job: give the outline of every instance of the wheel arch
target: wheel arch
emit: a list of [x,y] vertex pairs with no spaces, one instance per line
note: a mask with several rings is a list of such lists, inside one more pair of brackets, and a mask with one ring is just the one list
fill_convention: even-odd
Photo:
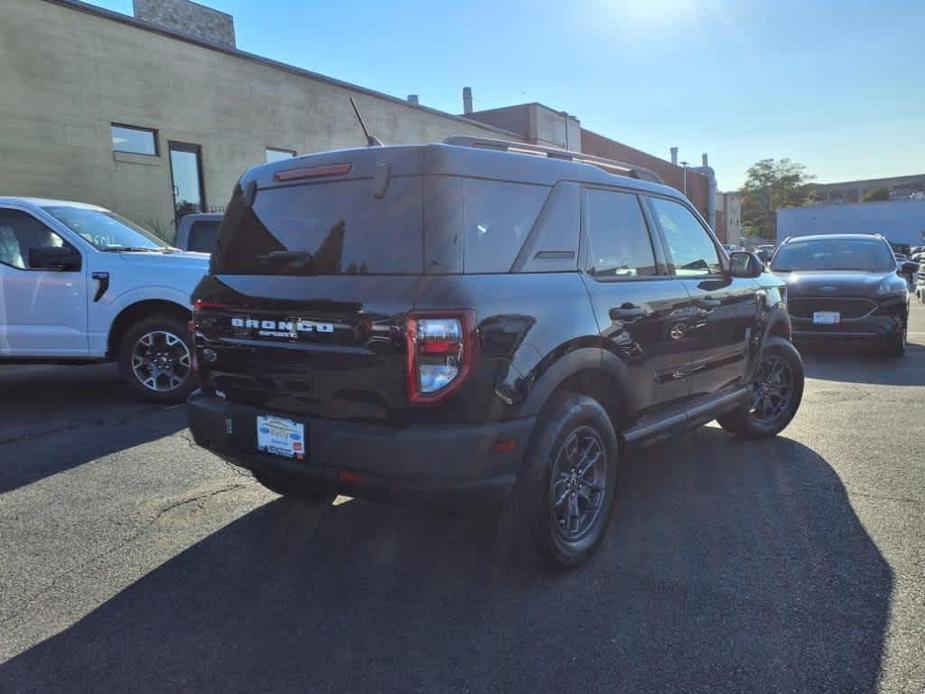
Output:
[[639,408],[631,386],[629,370],[617,356],[601,348],[585,347],[568,352],[547,368],[536,381],[525,401],[523,410],[525,414],[539,416],[559,393],[573,392],[589,396],[601,403],[607,411],[618,435]]
[[109,333],[107,341],[107,357],[114,358],[118,355],[120,343],[126,331],[133,325],[140,321],[155,315],[170,315],[184,322],[189,321],[192,315],[189,308],[172,301],[160,299],[149,299],[136,302],[122,309],[113,321]]

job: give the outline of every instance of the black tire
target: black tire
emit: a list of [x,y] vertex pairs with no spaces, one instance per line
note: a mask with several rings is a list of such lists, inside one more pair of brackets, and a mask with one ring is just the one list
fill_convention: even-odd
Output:
[[907,326],[904,325],[902,331],[898,334],[888,343],[887,352],[890,356],[897,357],[902,357],[905,355],[907,344]]
[[293,476],[263,472],[253,472],[254,478],[262,485],[271,491],[288,498],[293,498],[311,504],[326,505],[331,503],[336,498],[336,493],[314,487],[309,483]]
[[[519,479],[515,503],[519,533],[530,536],[542,562],[553,568],[570,568],[580,565],[590,556],[604,536],[612,511],[619,451],[617,437],[608,413],[598,401],[584,395],[569,393],[557,396],[545,407],[531,441],[523,472]],[[591,463],[592,455],[582,458],[582,447],[593,444],[600,455],[599,462]],[[580,458],[588,464],[586,475],[580,478],[576,472]],[[586,513],[572,531],[571,524],[577,517],[572,515],[573,506],[581,513]],[[564,505],[556,506],[554,495],[570,494]],[[570,527],[564,528],[560,513],[567,515]],[[578,447],[569,458],[572,442]]]
[[193,346],[186,322],[178,317],[167,314],[158,314],[143,319],[131,326],[122,337],[118,356],[120,372],[124,380],[135,394],[142,399],[163,404],[183,402],[195,386],[198,379],[192,369]]
[[[769,338],[764,347],[754,383],[755,393],[747,408],[721,416],[717,420],[724,429],[740,437],[750,439],[770,438],[781,432],[790,422],[798,410],[802,397],[804,385],[804,373],[802,360],[799,353],[792,343],[782,338]],[[774,379],[769,385],[762,381],[764,370],[779,366],[789,373],[789,391],[785,400],[781,397],[776,399],[772,391],[783,390]]]

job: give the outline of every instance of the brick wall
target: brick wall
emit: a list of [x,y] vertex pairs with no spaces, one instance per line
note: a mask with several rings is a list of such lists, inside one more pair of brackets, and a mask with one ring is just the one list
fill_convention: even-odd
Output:
[[231,48],[236,46],[233,19],[231,15],[185,0],[134,0],[134,15],[137,19],[199,39]]

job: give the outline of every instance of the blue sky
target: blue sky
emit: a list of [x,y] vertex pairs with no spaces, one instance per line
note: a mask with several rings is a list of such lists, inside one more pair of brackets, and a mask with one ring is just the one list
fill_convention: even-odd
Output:
[[[238,48],[401,97],[419,93],[422,104],[459,114],[462,85],[472,86],[476,110],[534,101],[577,115],[585,127],[667,159],[670,145],[680,147],[680,158],[699,165],[701,152],[708,152],[722,190],[740,186],[748,165],[763,157],[789,157],[807,165],[820,182],[925,173],[925,2],[839,0],[738,2],[731,0],[604,0],[565,1],[527,0],[450,2],[419,0],[317,2],[306,0],[205,0],[205,4],[235,15]],[[96,4],[131,15],[131,0],[96,0]]]

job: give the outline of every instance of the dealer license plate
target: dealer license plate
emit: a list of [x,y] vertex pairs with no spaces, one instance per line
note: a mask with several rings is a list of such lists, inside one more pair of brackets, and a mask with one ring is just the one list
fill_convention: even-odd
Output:
[[276,416],[257,416],[257,450],[297,460],[304,460],[306,445],[304,430],[304,424]]
[[838,324],[840,321],[840,312],[819,311],[821,312],[814,312],[813,317],[813,324]]

